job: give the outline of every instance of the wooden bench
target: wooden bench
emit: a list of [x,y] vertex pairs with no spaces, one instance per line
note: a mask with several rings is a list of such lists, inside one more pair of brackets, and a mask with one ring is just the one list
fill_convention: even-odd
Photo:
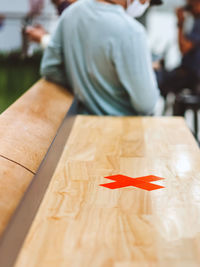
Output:
[[57,130],[72,102],[73,98],[67,91],[57,85],[44,80],[40,80],[18,100],[3,113],[0,116],[0,234],[3,232],[10,218],[17,206],[25,191],[48,149],[55,135]]
[[[107,267],[179,266],[200,266],[200,151],[193,137],[182,118],[105,117],[77,116],[70,135],[49,186],[20,253],[15,267],[68,267]],[[115,182],[104,177],[117,175],[119,183],[115,190],[102,185]],[[161,185],[153,190],[150,184],[152,177],[148,175],[160,177],[165,180],[154,181],[153,184]],[[126,184],[120,175],[129,176],[134,185]],[[134,178],[145,177],[138,183]]]

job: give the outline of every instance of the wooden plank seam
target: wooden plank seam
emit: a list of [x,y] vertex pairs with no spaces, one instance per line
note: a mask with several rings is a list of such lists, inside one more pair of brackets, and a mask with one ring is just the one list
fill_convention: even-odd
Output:
[[34,172],[28,168],[18,162],[15,161],[0,154],[0,157],[3,158],[4,158],[4,159],[16,164],[30,172],[34,175],[35,175],[35,172]]

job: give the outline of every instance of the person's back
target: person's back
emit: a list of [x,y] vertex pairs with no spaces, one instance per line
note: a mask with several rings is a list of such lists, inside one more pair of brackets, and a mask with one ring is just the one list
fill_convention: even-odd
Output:
[[[146,36],[143,27],[138,22],[127,15],[122,7],[118,5],[113,5],[93,0],[81,0],[68,8],[63,14],[55,34],[44,57],[42,67],[42,74],[48,78],[64,84],[72,89],[77,97],[84,107],[84,112],[100,115],[124,115],[147,114],[152,112],[159,94],[152,69],[150,57],[146,44]],[[52,60],[52,48],[58,60],[59,70],[55,74],[52,64],[49,65],[49,60]],[[64,67],[62,69],[62,63],[64,63]]]
[[[171,71],[162,71],[161,69],[160,76],[161,78],[159,82],[159,86],[161,90],[162,95],[166,97],[169,92],[172,92],[176,94],[180,92],[184,89],[189,89],[193,93],[198,93],[198,85],[200,81],[200,0],[187,0],[187,5],[179,8],[176,10],[178,22],[178,35],[179,47],[182,54],[182,60],[180,66]],[[187,21],[188,15],[194,19],[194,24],[190,31],[186,33],[184,25]]]
[[193,43],[194,44],[193,48],[184,55],[183,56],[182,65],[187,69],[192,72],[200,78],[200,17],[195,17],[194,20],[194,24],[192,29],[190,33],[186,35],[187,39]]

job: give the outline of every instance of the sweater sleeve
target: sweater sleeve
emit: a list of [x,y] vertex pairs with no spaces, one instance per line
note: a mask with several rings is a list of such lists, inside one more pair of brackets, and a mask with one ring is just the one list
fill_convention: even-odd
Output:
[[118,44],[116,51],[114,60],[117,71],[118,76],[122,85],[127,92],[130,98],[131,104],[138,114],[145,115],[151,114],[154,110],[157,101],[159,97],[159,92],[157,84],[153,70],[152,65],[149,48],[148,47],[146,33],[142,26],[140,26],[139,30],[133,32],[129,31],[129,34],[125,34]]
[[66,79],[63,56],[62,41],[62,17],[59,21],[55,31],[52,36],[47,47],[46,46],[42,60],[40,70],[41,75],[46,78],[46,79],[59,84],[63,86],[67,86]]

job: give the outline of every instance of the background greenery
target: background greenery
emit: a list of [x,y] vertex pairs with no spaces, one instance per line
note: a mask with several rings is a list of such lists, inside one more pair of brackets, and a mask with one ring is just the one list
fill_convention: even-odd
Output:
[[8,107],[17,99],[27,90],[40,78],[39,71],[40,62],[42,54],[38,53],[33,56],[29,58],[22,58],[21,53],[17,51],[18,52],[14,52],[7,54],[0,54],[0,114]]

